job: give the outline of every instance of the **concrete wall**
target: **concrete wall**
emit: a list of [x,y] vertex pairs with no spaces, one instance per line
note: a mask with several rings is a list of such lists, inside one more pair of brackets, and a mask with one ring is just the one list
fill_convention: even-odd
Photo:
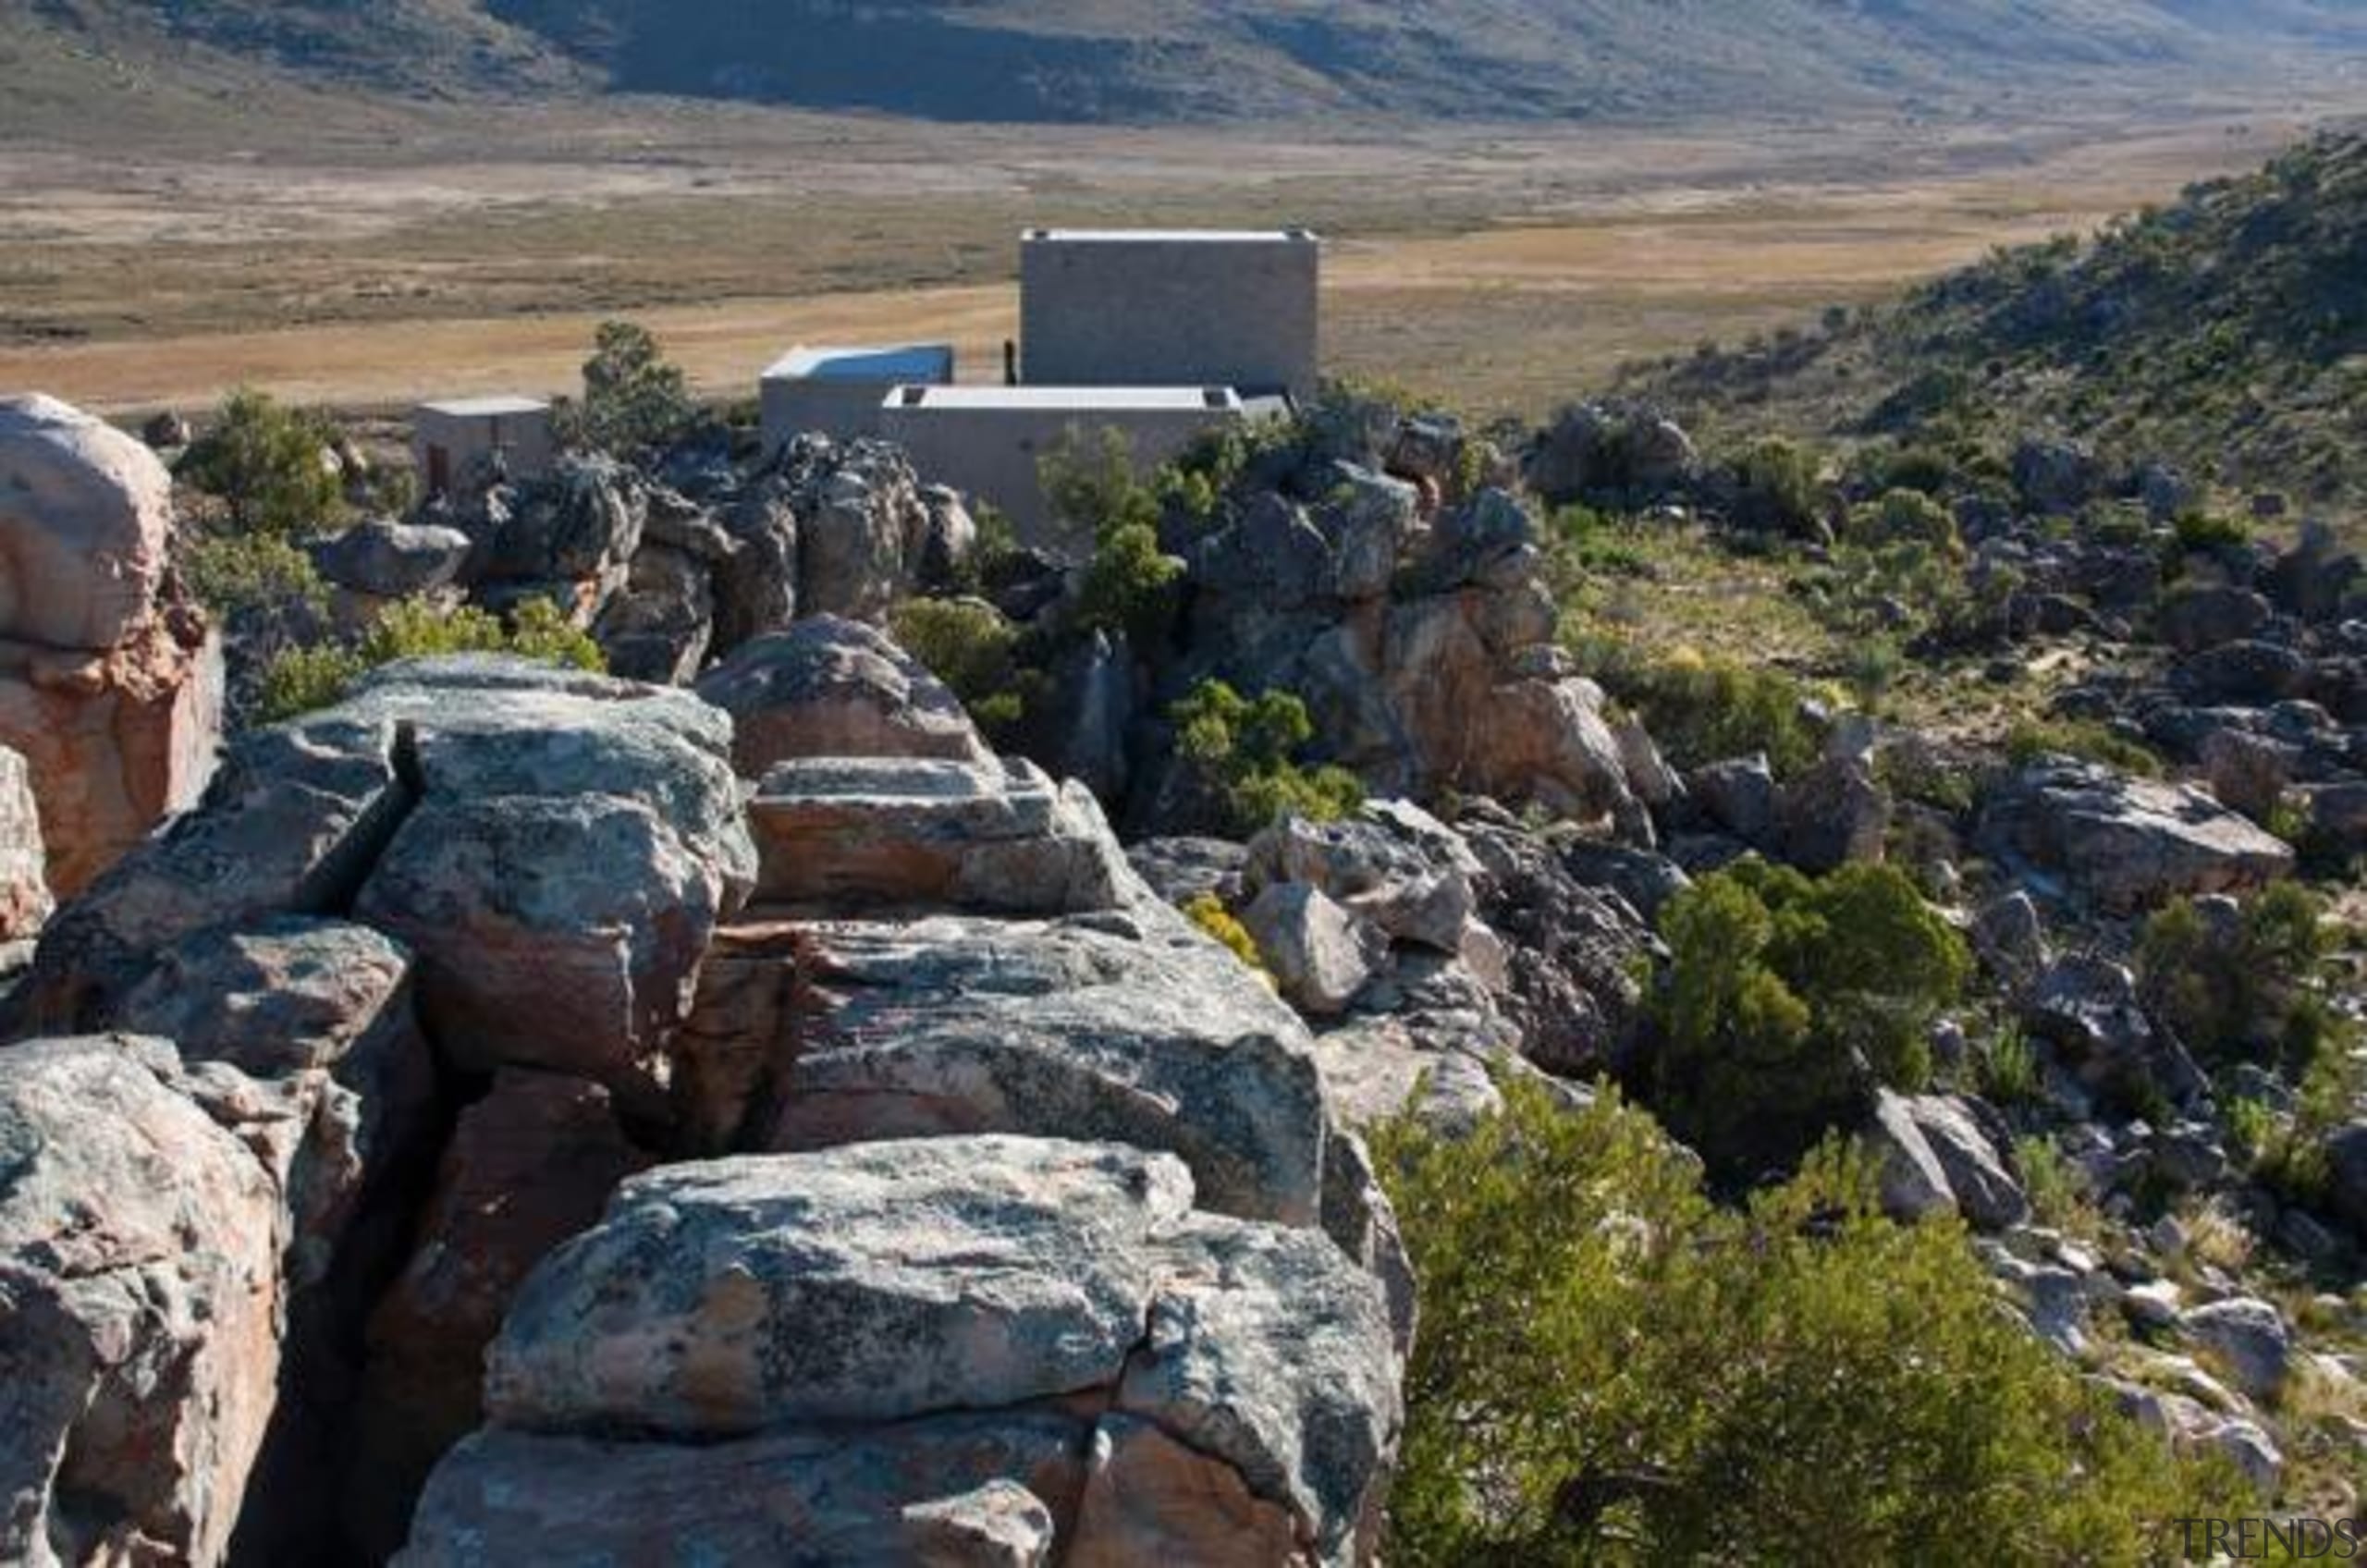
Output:
[[507,474],[515,481],[546,476],[555,463],[558,447],[549,408],[493,413],[448,410],[424,406],[413,413],[413,454],[422,496],[436,493],[439,475],[449,487],[465,486],[497,447],[502,452]]
[[992,398],[993,389],[959,388],[970,399],[907,406],[892,396],[879,412],[882,435],[906,448],[923,482],[948,484],[1002,511],[1012,521],[1024,544],[1075,556],[1089,551],[1091,541],[1056,526],[1046,507],[1038,477],[1038,461],[1071,439],[1096,441],[1102,430],[1116,429],[1129,440],[1137,466],[1146,471],[1180,454],[1204,433],[1245,419],[1238,398],[1227,396],[1223,407],[1208,407],[1197,395],[1161,390],[1157,406],[1127,408],[1113,399],[1106,406],[1086,407],[1057,398],[1039,403]]
[[880,406],[896,384],[891,382],[769,377],[761,386],[761,433],[764,450],[767,458],[778,453],[799,435],[818,431],[840,442],[880,434]]
[[1319,363],[1319,240],[1303,231],[1245,235],[1037,231],[1024,237],[1022,248],[1023,380],[1039,386],[1232,386],[1246,396],[1282,390],[1304,402],[1316,392]]

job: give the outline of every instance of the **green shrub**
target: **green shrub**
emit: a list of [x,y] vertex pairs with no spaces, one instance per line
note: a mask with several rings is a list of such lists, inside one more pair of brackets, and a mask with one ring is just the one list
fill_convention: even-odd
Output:
[[1407,1419],[1384,1551],[1404,1568],[1524,1568],[1588,1562],[2124,1562],[2156,1560],[2176,1542],[2175,1519],[2237,1505],[2240,1484],[2228,1471],[2184,1465],[1998,1306],[1993,1283],[1954,1222],[1899,1227],[1881,1219],[1863,1164],[1834,1150],[1741,1213],[1709,1203],[1689,1163],[1650,1121],[1606,1091],[1588,1110],[1565,1113],[1539,1087],[1511,1083],[1504,1109],[1458,1142],[1433,1140],[1406,1120],[1380,1130],[1374,1150],[1422,1286],[1422,1327],[1407,1373]]
[[2103,765],[2138,777],[2156,778],[2164,771],[2160,758],[2143,745],[2122,737],[2101,724],[2083,720],[2042,720],[2023,718],[2013,722],[2004,743],[2009,760],[2019,767],[2049,754],[2062,754]]
[[307,553],[276,533],[232,535],[210,534],[188,544],[179,563],[185,583],[195,599],[225,625],[235,628],[287,618],[325,614],[329,589]]
[[1810,533],[1821,514],[1816,457],[1806,448],[1782,437],[1769,437],[1754,444],[1735,459],[1731,465],[1733,521],[1745,528],[1787,533]]
[[1303,767],[1294,759],[1313,736],[1313,726],[1304,703],[1290,693],[1268,691],[1252,701],[1221,680],[1208,680],[1171,706],[1169,717],[1177,729],[1177,751],[1221,809],[1227,830],[1246,837],[1287,813],[1319,821],[1343,817],[1363,803],[1363,787],[1354,774],[1336,766]]
[[2181,552],[2202,552],[2246,543],[2250,535],[2244,522],[2226,515],[2194,510],[2179,514],[2174,524],[2177,546]]
[[2275,1060],[2304,1072],[2325,1045],[2325,1014],[2307,990],[2332,948],[2323,900],[2300,884],[2279,882],[2250,900],[2232,933],[2216,932],[2189,900],[2178,900],[2152,915],[2139,943],[2137,968],[2148,1011],[2206,1063]]
[[474,606],[447,608],[416,599],[395,603],[353,643],[291,649],[274,659],[264,671],[259,717],[265,723],[279,722],[339,702],[356,680],[372,669],[403,659],[470,653],[508,654],[546,663],[592,671],[605,669],[605,658],[597,644],[547,600],[530,600],[515,608],[508,623]]
[[1900,544],[1920,545],[1951,558],[1960,558],[1965,551],[1953,513],[1931,496],[1912,489],[1892,489],[1873,502],[1852,508],[1846,534],[1851,543],[1870,547]]
[[689,394],[684,372],[665,360],[654,336],[635,323],[613,320],[602,323],[596,330],[594,354],[583,367],[583,399],[562,407],[558,423],[561,439],[570,445],[633,457],[661,449],[681,437],[694,422],[698,411]]
[[264,392],[243,387],[227,398],[210,428],[183,454],[176,477],[223,500],[234,532],[295,537],[320,533],[342,520],[346,510],[341,476],[330,454],[337,434],[325,416],[313,411],[286,408]]
[[1982,1097],[2000,1106],[2034,1103],[2042,1096],[2040,1072],[2032,1045],[2018,1025],[2009,1023],[1999,1028],[1982,1047],[1976,1060],[1976,1088]]
[[1805,708],[1809,692],[1799,680],[1776,668],[1684,650],[1660,658],[1640,656],[1630,644],[1597,640],[1576,649],[1581,664],[1615,697],[1641,718],[1668,759],[1683,769],[1764,751],[1778,776],[1793,774],[1813,764],[1821,744]]
[[1855,1120],[1876,1084],[1919,1090],[1930,1074],[1929,1031],[1939,1011],[1956,997],[1971,966],[1964,940],[1922,900],[1908,876],[1888,865],[1849,865],[1818,880],[1753,859],[1703,877],[1670,901],[1659,923],[1672,957],[1650,1004],[1662,1036],[1650,1071],[1649,1100],[1723,1173],[1747,1178],[1796,1158],[1828,1131]]
[[1276,983],[1247,927],[1225,907],[1219,896],[1208,891],[1196,896],[1182,906],[1183,913],[1200,929],[1220,943],[1270,986]]
[[992,606],[976,599],[915,599],[898,606],[891,614],[891,627],[898,643],[947,685],[989,736],[1006,736],[1024,720],[1032,698],[1040,695],[1044,676],[1021,663],[1019,629]]

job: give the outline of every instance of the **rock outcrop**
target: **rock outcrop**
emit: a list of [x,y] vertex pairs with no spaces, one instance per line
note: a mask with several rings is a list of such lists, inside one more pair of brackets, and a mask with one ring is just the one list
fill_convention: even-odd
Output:
[[166,815],[193,801],[212,769],[220,726],[222,671],[218,642],[192,611],[160,598],[173,524],[170,477],[146,446],[65,404],[38,396],[0,400],[0,743],[23,754],[41,809],[49,885],[62,897],[79,892]]
[[699,695],[733,717],[735,763],[744,777],[759,778],[779,763],[815,758],[901,757],[985,763],[991,759],[960,702],[938,680],[877,629],[833,616],[816,616],[743,644],[696,683]]
[[[493,1561],[532,1553],[570,1485],[587,1511],[623,1476],[638,1489],[678,1464],[671,1445],[765,1443],[775,1461],[771,1483],[753,1495],[676,1494],[706,1511],[669,1521],[679,1530],[762,1539],[778,1498],[824,1500],[834,1475],[884,1543],[966,1518],[1069,1521],[1061,1562],[1134,1562],[1165,1525],[1193,1531],[1191,1561],[1359,1561],[1399,1416],[1390,1329],[1379,1285],[1320,1236],[1195,1213],[1191,1178],[1180,1161],[1123,1146],[1002,1136],[855,1145],[825,1153],[674,1167],[627,1182],[602,1224],[552,1256],[529,1281],[490,1356],[487,1388],[494,1434],[461,1451],[430,1488],[405,1562]],[[1227,1495],[1253,1527],[1213,1556],[1222,1516],[1196,1523],[1156,1501],[1173,1492]],[[622,1429],[647,1434],[637,1445],[608,1445],[570,1482],[535,1451]],[[519,1467],[538,1481],[520,1508],[510,1477]],[[846,1448],[816,1453],[810,1439],[828,1432]]]
[[25,943],[36,937],[53,910],[39,811],[28,765],[19,753],[0,745],[0,946]]
[[2174,896],[2250,890],[2289,874],[2295,859],[2291,847],[2190,788],[2121,776],[2098,766],[2057,758],[2036,763],[2008,780],[1983,804],[1978,839],[1987,852],[2042,872],[2055,874],[2107,909],[2127,913]]
[[0,1187],[0,1558],[12,1562],[223,1562],[273,1413],[280,1364],[280,1317],[287,1305],[278,1262],[287,1225],[273,1171],[195,1101],[169,1043],[104,1037],[41,1041],[0,1051],[0,1150],[6,1150],[8,1181]]

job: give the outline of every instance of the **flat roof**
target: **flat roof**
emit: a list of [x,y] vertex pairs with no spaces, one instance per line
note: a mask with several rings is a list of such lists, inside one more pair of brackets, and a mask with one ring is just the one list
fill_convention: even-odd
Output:
[[763,380],[795,379],[900,382],[928,380],[945,374],[954,357],[953,346],[940,343],[895,344],[796,347],[765,372]]
[[883,408],[1024,411],[1235,411],[1242,402],[1233,387],[1164,386],[929,386],[896,387],[889,392]]
[[548,400],[521,396],[492,396],[426,402],[420,405],[417,411],[455,418],[488,418],[549,412],[552,406]]
[[1315,242],[1320,238],[1308,228],[1266,230],[1168,229],[1057,229],[1036,228],[1025,231],[1024,239],[1031,242],[1073,243],[1125,243],[1132,242],[1210,244],[1245,243],[1272,244]]

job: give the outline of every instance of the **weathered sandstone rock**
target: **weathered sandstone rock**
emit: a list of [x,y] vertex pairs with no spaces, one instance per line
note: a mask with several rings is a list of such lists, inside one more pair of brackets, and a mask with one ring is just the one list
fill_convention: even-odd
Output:
[[170,1046],[122,1037],[43,1041],[0,1050],[0,1148],[9,1178],[0,1188],[0,1560],[34,1562],[222,1562],[272,1411],[279,1367],[280,1256],[286,1224],[273,1177],[236,1135],[217,1125],[184,1092]]
[[959,701],[937,679],[877,629],[833,616],[817,616],[743,644],[698,682],[698,693],[734,718],[734,760],[742,777],[757,779],[778,763],[804,758],[889,757],[938,758],[986,765],[992,759]]

